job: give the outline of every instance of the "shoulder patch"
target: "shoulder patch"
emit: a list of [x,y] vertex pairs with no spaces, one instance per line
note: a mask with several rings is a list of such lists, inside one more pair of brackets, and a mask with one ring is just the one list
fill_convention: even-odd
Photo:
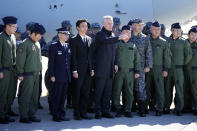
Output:
[[57,42],[53,42],[52,45],[58,44],[57,43]]

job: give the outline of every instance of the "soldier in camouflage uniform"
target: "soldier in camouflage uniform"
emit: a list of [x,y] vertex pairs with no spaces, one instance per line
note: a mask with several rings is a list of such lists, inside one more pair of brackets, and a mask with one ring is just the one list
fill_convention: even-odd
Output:
[[120,23],[120,18],[116,17],[114,17],[113,20],[114,23],[113,28],[113,34],[114,32],[115,36],[119,36],[121,32],[120,27],[121,21]]
[[131,37],[131,40],[136,46],[140,55],[141,62],[141,66],[140,77],[137,79],[136,80],[135,90],[137,94],[137,101],[139,105],[139,110],[138,114],[142,117],[145,117],[146,100],[147,96],[146,97],[145,80],[145,73],[149,72],[152,67],[153,62],[152,57],[152,51],[149,38],[142,34],[143,24],[141,19],[136,19],[134,20],[132,25],[133,29]]

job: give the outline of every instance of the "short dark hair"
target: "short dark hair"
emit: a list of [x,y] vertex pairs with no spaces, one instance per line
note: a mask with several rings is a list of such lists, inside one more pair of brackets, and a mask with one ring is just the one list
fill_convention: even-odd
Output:
[[79,27],[81,23],[85,22],[88,23],[86,19],[79,19],[78,21],[77,19],[76,26],[77,27]]

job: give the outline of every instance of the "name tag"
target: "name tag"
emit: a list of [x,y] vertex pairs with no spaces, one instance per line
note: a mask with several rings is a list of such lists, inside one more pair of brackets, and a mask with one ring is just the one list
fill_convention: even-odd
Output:
[[58,55],[62,55],[62,51],[58,51]]

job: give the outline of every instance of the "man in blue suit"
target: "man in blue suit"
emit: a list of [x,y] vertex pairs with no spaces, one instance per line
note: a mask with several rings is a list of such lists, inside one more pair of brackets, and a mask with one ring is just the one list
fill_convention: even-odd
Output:
[[50,79],[53,84],[54,89],[53,87],[52,104],[52,109],[53,121],[59,122],[64,121],[69,121],[69,118],[66,118],[65,115],[66,114],[64,109],[65,107],[65,103],[68,85],[71,80],[70,65],[70,56],[71,54],[70,47],[69,43],[67,43],[69,36],[70,32],[65,29],[67,28],[60,28],[58,29],[57,30],[58,34],[58,38],[59,38],[57,42],[52,43],[49,50],[49,60],[48,67],[49,71]]

